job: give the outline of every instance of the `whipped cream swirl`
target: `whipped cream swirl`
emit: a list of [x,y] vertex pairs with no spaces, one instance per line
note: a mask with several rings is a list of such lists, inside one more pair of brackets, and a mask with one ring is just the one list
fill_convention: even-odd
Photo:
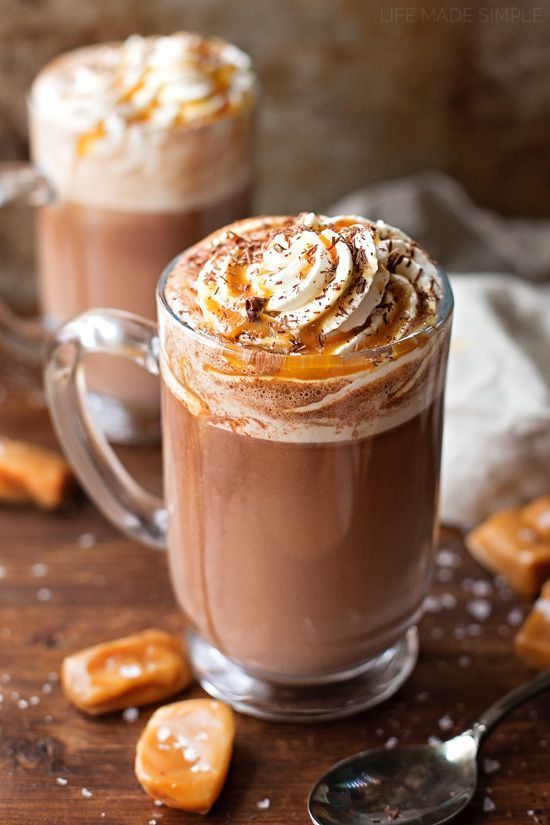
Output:
[[273,351],[343,353],[391,343],[433,322],[442,290],[436,265],[424,250],[403,232],[380,221],[374,223],[358,216],[329,217],[304,213],[295,218],[263,219],[229,227],[214,243],[198,274],[196,285],[197,301],[204,325],[214,333],[249,346],[260,346]]
[[249,56],[221,39],[208,39],[195,34],[179,32],[168,36],[142,37],[134,34],[123,43],[107,44],[76,50],[53,61],[38,77],[33,87],[32,98],[35,105],[83,133],[91,133],[97,138],[104,133],[117,134],[130,125],[148,123],[162,127],[205,122],[245,106],[252,100],[254,79]]

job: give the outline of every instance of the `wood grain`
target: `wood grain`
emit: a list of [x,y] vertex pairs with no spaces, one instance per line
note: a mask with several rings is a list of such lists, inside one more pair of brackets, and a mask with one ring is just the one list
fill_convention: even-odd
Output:
[[[135,742],[152,710],[143,710],[135,724],[126,723],[119,714],[95,721],[85,718],[65,701],[55,676],[63,656],[74,649],[154,625],[177,632],[183,623],[171,593],[164,555],[124,540],[83,497],[63,514],[48,515],[31,509],[0,508],[0,655],[0,821],[4,825],[138,825],[156,821],[157,825],[198,822],[198,817],[154,806],[138,786],[132,768]],[[430,736],[447,736],[468,725],[487,704],[531,675],[512,653],[513,622],[529,605],[501,589],[467,556],[458,533],[445,530],[441,545],[452,553],[439,559],[457,566],[437,566],[437,579],[430,591],[436,598],[446,594],[444,607],[437,598],[421,624],[421,656],[415,672],[397,696],[380,707],[348,720],[316,725],[277,725],[239,716],[236,750],[227,785],[208,819],[213,825],[249,823],[306,823],[306,796],[315,778],[334,761],[354,751],[379,745],[394,737],[401,742],[424,742]],[[500,768],[488,776],[481,767],[478,793],[457,824],[550,823],[550,701],[544,695],[514,713],[488,741],[481,759],[497,760]],[[25,437],[46,445],[54,442],[32,375],[19,372],[17,381],[5,379],[6,396],[0,410],[0,433]],[[149,485],[158,487],[160,459],[157,450],[132,452],[132,462]],[[486,621],[477,621],[468,611],[476,598],[487,598],[493,611]],[[472,582],[487,582],[491,591],[486,597],[471,594]],[[483,812],[484,800],[494,800],[495,810]],[[256,804],[269,797],[269,809],[261,811]],[[438,722],[446,717],[451,730],[443,732]],[[93,794],[87,798],[81,794],[84,787]],[[202,695],[197,686],[188,695]],[[68,780],[66,785],[57,784],[58,777]]]

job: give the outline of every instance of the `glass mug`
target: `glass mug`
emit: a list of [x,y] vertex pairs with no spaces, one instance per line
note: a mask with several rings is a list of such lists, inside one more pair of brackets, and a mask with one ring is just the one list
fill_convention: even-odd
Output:
[[[38,285],[42,315],[41,322],[22,321],[0,302],[0,342],[30,361],[41,362],[45,332],[51,332],[71,317],[93,306],[116,307],[155,319],[155,289],[158,273],[177,253],[219,227],[251,213],[255,107],[256,91],[252,91],[251,103],[205,123],[162,127],[145,121],[129,124],[121,133],[95,136],[83,133],[35,99],[41,78],[66,62],[94,52],[101,44],[61,55],[38,74],[27,101],[32,163],[0,163],[0,205],[20,199],[38,207],[36,226]],[[91,407],[109,439],[117,443],[158,442],[160,406],[157,382],[130,364],[95,356],[87,365]]]
[[[186,617],[188,650],[193,670],[205,690],[247,714],[279,720],[316,720],[346,716],[373,705],[393,694],[413,670],[417,656],[416,620],[429,585],[436,529],[444,386],[453,302],[448,279],[442,272],[443,295],[434,327],[386,347],[329,357],[335,373],[356,376],[389,358],[392,364],[420,350],[423,386],[414,394],[415,413],[399,425],[358,440],[310,442],[270,440],[235,432],[230,427],[237,406],[239,381],[264,380],[266,394],[279,392],[271,378],[284,374],[286,358],[299,358],[309,366],[325,356],[281,355],[216,341],[189,326],[170,309],[164,289],[176,260],[161,277],[157,293],[158,330],[151,322],[116,310],[91,310],[63,326],[51,343],[45,374],[47,397],[58,436],[84,487],[106,516],[127,535],[153,547],[167,548],[173,588]],[[88,414],[83,367],[86,357],[95,353],[122,356],[161,378],[165,502],[142,490],[127,473]],[[208,410],[213,397],[211,380],[222,382],[226,394],[213,413]],[[203,398],[197,388],[205,378]]]

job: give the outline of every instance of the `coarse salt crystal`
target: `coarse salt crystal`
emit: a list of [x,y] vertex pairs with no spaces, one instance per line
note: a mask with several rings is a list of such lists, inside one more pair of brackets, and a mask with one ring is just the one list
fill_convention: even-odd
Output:
[[495,810],[496,806],[493,800],[488,797],[485,797],[483,801],[483,812],[491,812]]
[[433,735],[429,737],[427,741],[430,746],[434,746],[434,747],[440,744],[441,744],[442,740],[438,737]]
[[467,602],[466,607],[469,614],[478,621],[484,621],[492,614],[492,605],[487,599],[477,598]]
[[486,757],[483,762],[483,769],[486,774],[490,775],[494,773],[500,769],[500,763],[496,760],[491,759]]
[[460,558],[458,554],[453,551],[447,549],[443,549],[438,552],[436,560],[438,565],[442,567],[456,567],[460,565]]
[[38,601],[42,602],[46,602],[50,600],[52,596],[51,590],[47,588],[40,588],[37,592],[37,597]]
[[398,739],[395,737],[390,737],[386,742],[384,746],[387,749],[391,749],[395,748],[398,743]]
[[432,595],[428,595],[424,600],[423,605],[423,611],[430,613],[435,613],[440,612],[442,606],[440,599],[436,596]]
[[448,714],[438,720],[438,724],[441,730],[448,731],[452,729],[454,725],[454,721],[452,719]]
[[142,671],[141,667],[137,664],[130,664],[128,665],[123,665],[119,668],[119,672],[122,677],[128,679],[132,679],[141,677]]
[[265,798],[260,800],[256,803],[256,807],[261,810],[265,810],[269,809],[270,805],[270,800],[269,798]]
[[42,577],[46,575],[48,571],[48,566],[43,563],[37,563],[32,565],[31,572],[34,577]]
[[81,795],[85,798],[91,798],[93,795],[92,791],[85,787],[81,789]]
[[450,583],[453,578],[453,570],[450,568],[444,568],[437,569],[436,576],[436,580],[441,583]]
[[512,626],[518,626],[522,623],[523,619],[523,612],[518,608],[514,608],[508,613],[507,620],[508,624]]
[[87,549],[94,547],[96,543],[96,537],[91,533],[82,533],[78,538],[78,544],[80,548]]
[[68,780],[66,778],[59,776],[56,779],[56,783],[61,786],[65,786],[68,784]]
[[138,708],[134,707],[130,707],[123,710],[122,717],[125,722],[130,724],[135,722],[139,716],[139,712]]
[[159,742],[163,742],[171,736],[171,731],[169,727],[165,726],[160,726],[157,731],[157,739]]
[[24,710],[28,708],[29,707],[29,703],[27,700],[23,699],[19,699],[17,703],[17,707],[20,709]]
[[478,580],[473,582],[471,589],[472,594],[479,597],[485,597],[491,594],[493,589],[491,584],[485,580]]

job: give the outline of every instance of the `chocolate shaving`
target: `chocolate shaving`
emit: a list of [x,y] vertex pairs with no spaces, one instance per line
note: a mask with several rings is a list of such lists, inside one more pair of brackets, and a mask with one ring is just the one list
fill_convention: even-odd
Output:
[[260,297],[255,296],[246,299],[245,304],[246,313],[249,321],[253,322],[257,320],[264,304],[264,301]]

